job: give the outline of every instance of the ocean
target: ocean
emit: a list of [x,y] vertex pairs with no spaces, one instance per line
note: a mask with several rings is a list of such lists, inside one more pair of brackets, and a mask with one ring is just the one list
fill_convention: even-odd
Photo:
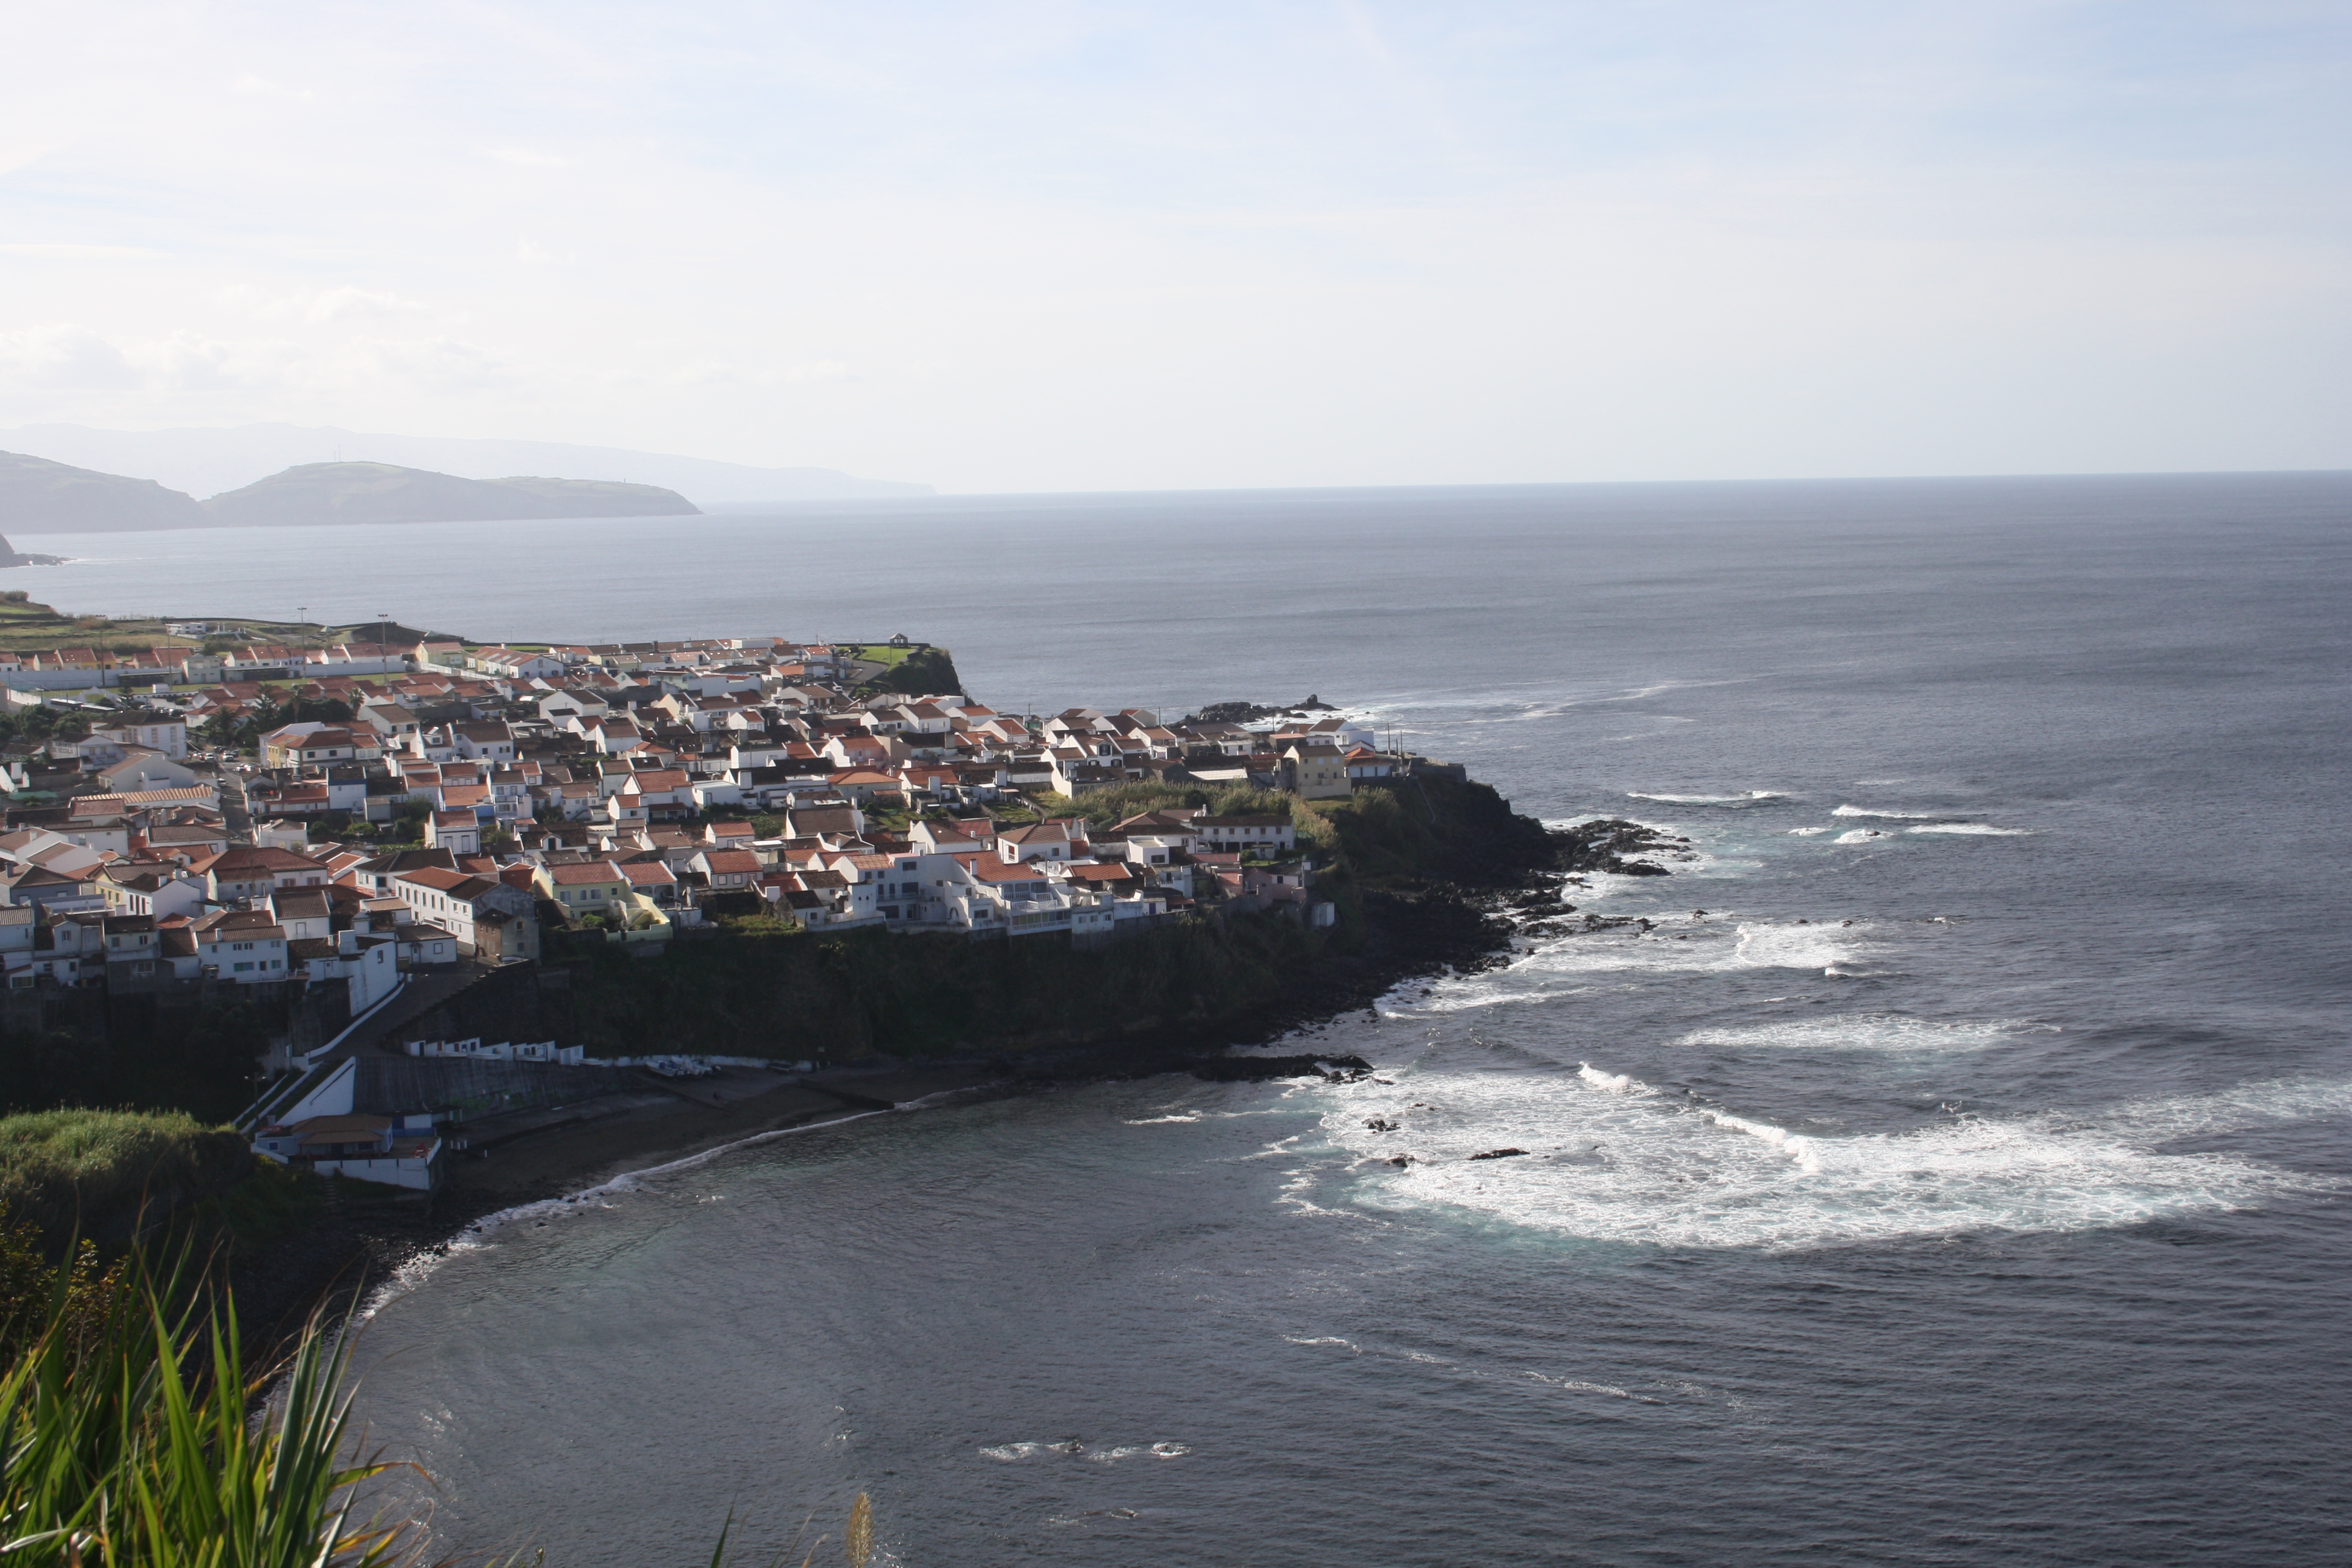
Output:
[[376,1438],[429,1468],[443,1551],[541,1545],[562,1565],[703,1561],[730,1511],[761,1543],[830,1528],[867,1491],[884,1561],[909,1564],[2337,1563],[2352,1557],[2352,1155],[2345,875],[2352,477],[2344,474],[928,500],[797,507],[772,517],[18,539],[90,560],[11,579],[77,610],[398,618],[475,636],[634,637],[738,631],[944,643],[982,700],[1020,710],[1321,698],[1364,711],[1549,820],[1627,816],[1689,838],[1667,879],[1595,878],[1571,902],[1654,926],[1525,941],[1506,967],[1412,984],[1290,1047],[1363,1055],[1388,1082],[1211,1085],[1174,1077],[950,1101],[772,1138],[497,1227],[390,1293],[363,1331],[361,1409]]

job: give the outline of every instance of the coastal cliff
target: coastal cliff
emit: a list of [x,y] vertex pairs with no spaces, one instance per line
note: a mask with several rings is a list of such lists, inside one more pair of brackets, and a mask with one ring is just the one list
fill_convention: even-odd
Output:
[[[192,497],[149,480],[102,473],[21,454],[0,452],[0,517],[12,528],[36,531],[124,531],[203,527],[207,521],[202,507]],[[39,563],[20,560],[5,564]]]
[[[574,1192],[614,1173],[804,1121],[982,1084],[1188,1072],[1222,1079],[1315,1071],[1307,1058],[1225,1058],[1228,1046],[1266,1040],[1367,1005],[1412,977],[1496,963],[1515,934],[1543,930],[1571,910],[1580,873],[1659,874],[1646,859],[1675,844],[1632,822],[1599,822],[1558,831],[1518,814],[1489,785],[1433,777],[1370,784],[1344,801],[1287,801],[1298,834],[1321,864],[1316,893],[1339,913],[1328,930],[1265,911],[1190,919],[1090,952],[1051,938],[997,941],[868,931],[828,937],[751,920],[648,959],[602,943],[553,952],[545,964],[502,970],[414,1024],[421,1035],[558,1036],[587,1045],[593,1056],[705,1055],[814,1060],[821,1070],[804,1080],[743,1068],[662,1109],[645,1106],[645,1090],[519,1116],[517,1130],[468,1129],[477,1145],[427,1205],[292,1180],[265,1166],[210,1201],[194,1222],[228,1238],[236,1288],[256,1325],[292,1326],[330,1283],[352,1293],[479,1215]],[[156,1159],[139,1147],[81,1181],[83,1204],[153,1185]],[[1136,785],[1066,804],[1104,822],[1202,793],[1180,787]],[[97,1201],[101,1226],[115,1235],[131,1210],[121,1201]]]
[[[1336,923],[1324,931],[1273,912],[1192,917],[1092,952],[1045,938],[977,942],[961,935],[866,931],[833,936],[740,922],[723,934],[677,942],[661,958],[635,959],[603,943],[566,950],[573,1031],[593,1055],[711,1054],[846,1062],[873,1058],[985,1057],[1035,1063],[1081,1054],[1107,1071],[1149,1070],[1225,1044],[1233,1035],[1275,1030],[1363,1004],[1411,973],[1475,963],[1503,944],[1508,930],[1486,906],[1561,868],[1562,841],[1483,784],[1435,778],[1369,785],[1344,801],[1288,802],[1302,843],[1321,861],[1314,895],[1335,905]],[[1072,802],[1072,809],[1104,817],[1195,801],[1207,792],[1180,786],[1131,786]]]

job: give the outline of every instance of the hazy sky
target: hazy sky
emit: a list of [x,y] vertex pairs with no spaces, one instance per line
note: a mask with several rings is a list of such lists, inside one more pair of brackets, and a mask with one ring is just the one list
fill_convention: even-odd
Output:
[[261,420],[626,445],[763,464],[814,463],[964,490],[2352,466],[2352,4],[2042,0],[1230,4],[455,3],[45,5],[14,0],[0,56],[0,425],[51,420],[131,427]]

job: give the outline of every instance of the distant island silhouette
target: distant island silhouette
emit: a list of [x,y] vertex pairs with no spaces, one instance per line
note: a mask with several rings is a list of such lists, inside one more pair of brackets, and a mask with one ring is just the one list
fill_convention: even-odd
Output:
[[[0,453],[0,516],[11,527],[42,533],[217,527],[543,520],[597,517],[700,515],[700,509],[675,490],[649,484],[534,477],[476,479],[384,463],[335,462],[299,465],[203,501],[153,481],[102,473],[22,454]],[[16,558],[4,564],[45,563],[56,558]]]

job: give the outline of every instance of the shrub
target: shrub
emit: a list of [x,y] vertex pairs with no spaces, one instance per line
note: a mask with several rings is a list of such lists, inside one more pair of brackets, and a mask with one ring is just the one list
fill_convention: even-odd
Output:
[[224,1184],[247,1168],[251,1157],[246,1142],[226,1128],[206,1128],[185,1113],[57,1109],[0,1117],[0,1209],[57,1240],[126,1217],[144,1205],[163,1206]]

